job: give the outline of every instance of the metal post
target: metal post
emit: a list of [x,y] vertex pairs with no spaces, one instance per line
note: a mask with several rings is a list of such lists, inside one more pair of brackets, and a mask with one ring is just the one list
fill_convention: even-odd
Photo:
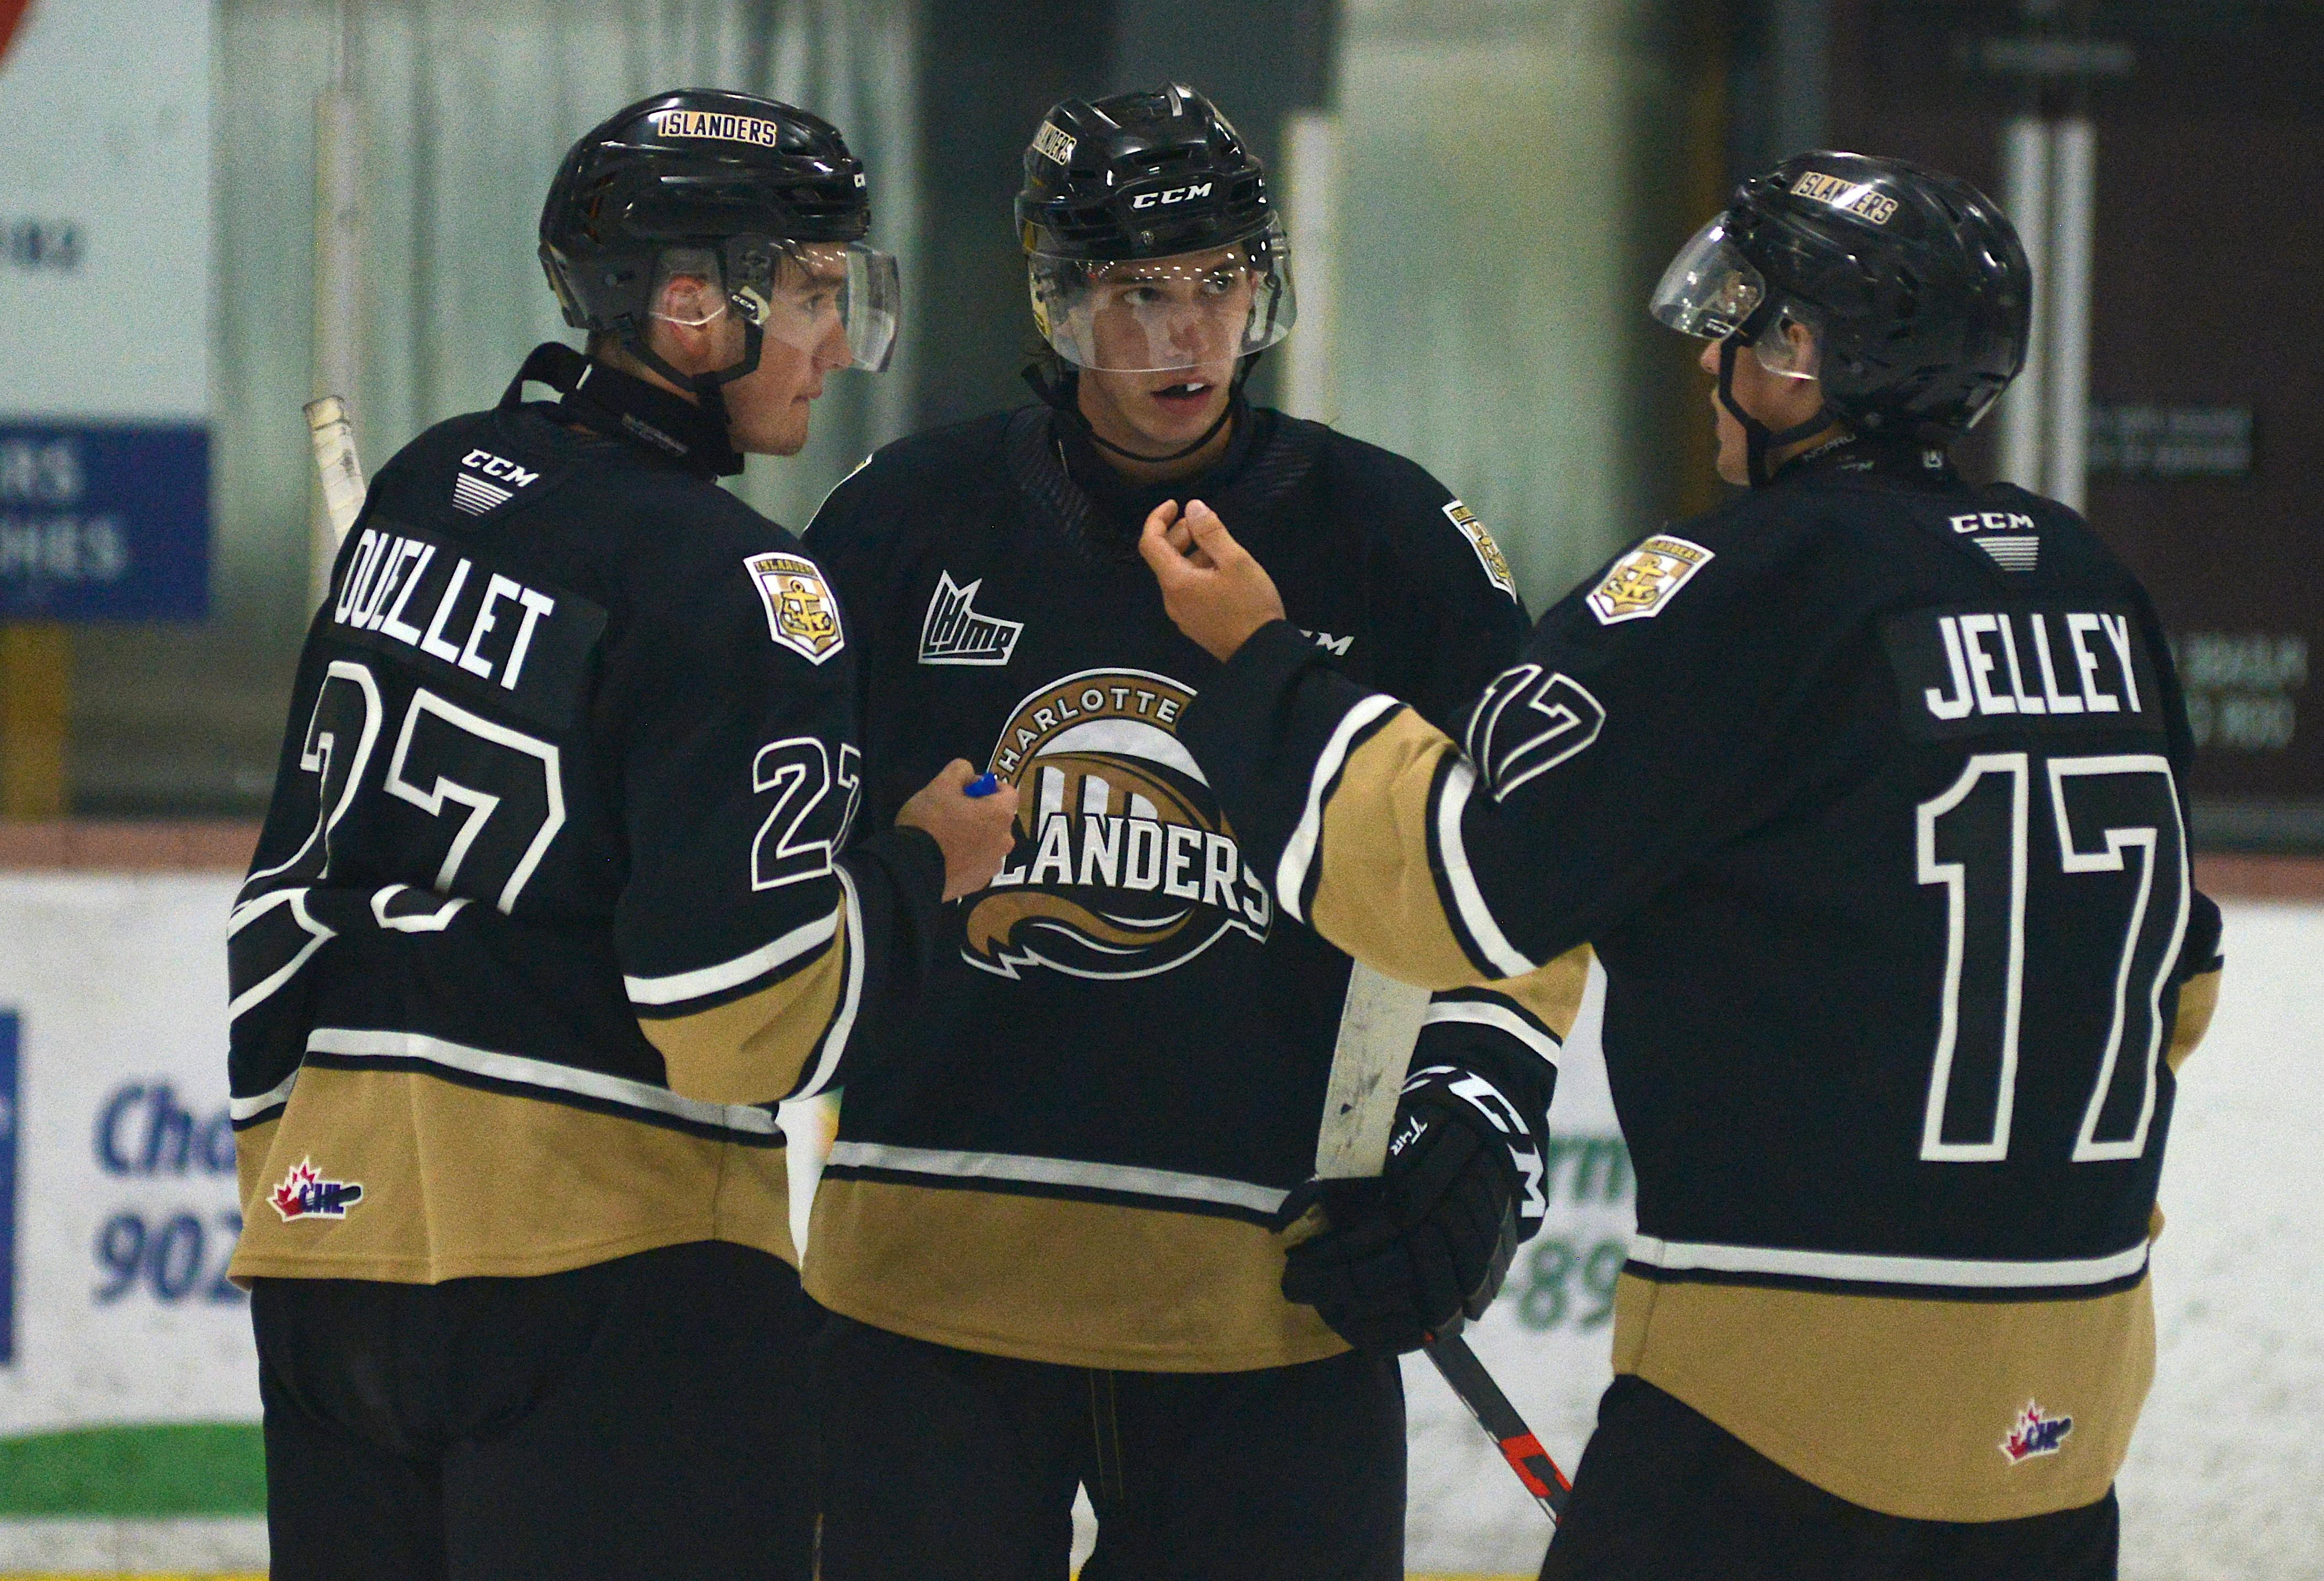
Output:
[[2028,115],[2011,119],[2004,132],[2004,205],[2019,234],[2032,267],[2034,284],[2033,317],[2025,366],[2002,400],[1999,473],[2004,480],[2039,492],[2045,485],[2045,437],[2049,418],[2047,394],[2049,363],[2047,334],[2052,317],[2050,288],[2043,271],[2049,254],[2051,149],[2050,126],[2039,117]]
[[1291,243],[1298,318],[1282,349],[1281,407],[1294,416],[1328,422],[1336,415],[1334,362],[1337,309],[1336,262],[1339,247],[1342,140],[1336,115],[1299,111],[1285,120],[1285,225]]
[[2048,389],[2049,425],[2042,492],[2080,511],[2085,506],[2089,345],[2094,280],[2092,263],[2096,175],[2095,127],[2087,117],[2075,117],[2053,124],[2049,278]]
[[[361,120],[353,82],[354,25],[350,0],[341,0],[336,8],[337,23],[332,82],[316,96],[316,193],[314,220],[312,396],[340,395],[355,409],[362,324],[360,253]],[[312,499],[309,546],[311,602],[318,604],[327,591],[337,542],[318,483]]]

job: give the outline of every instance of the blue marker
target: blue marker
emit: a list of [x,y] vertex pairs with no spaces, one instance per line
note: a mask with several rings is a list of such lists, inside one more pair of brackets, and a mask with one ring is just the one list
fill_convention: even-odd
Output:
[[999,785],[996,776],[988,772],[968,782],[964,788],[964,794],[968,796],[981,798],[996,794]]

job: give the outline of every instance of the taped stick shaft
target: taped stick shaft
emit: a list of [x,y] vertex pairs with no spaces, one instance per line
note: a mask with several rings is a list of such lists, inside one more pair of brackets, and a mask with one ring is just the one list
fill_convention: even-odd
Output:
[[[1398,1101],[1431,996],[1357,961],[1351,970],[1328,1082],[1326,1103],[1318,1137],[1315,1180],[1374,1178],[1382,1172]],[[1494,1440],[1505,1458],[1554,1525],[1564,1509],[1567,1480],[1459,1333],[1459,1318],[1425,1347],[1447,1383]],[[1296,1240],[1321,1227],[1320,1209],[1313,1209],[1289,1232]]]
[[1397,1107],[1430,996],[1427,990],[1397,981],[1360,962],[1352,963],[1329,1076],[1324,1113],[1318,1132],[1314,1174],[1320,1180],[1371,1178],[1383,1172]]
[[343,543],[363,509],[367,491],[344,400],[332,394],[306,404],[305,409],[326,510],[337,540]]

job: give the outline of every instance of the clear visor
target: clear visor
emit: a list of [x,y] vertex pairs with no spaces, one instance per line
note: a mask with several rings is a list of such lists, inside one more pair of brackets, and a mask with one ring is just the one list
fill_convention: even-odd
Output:
[[[1724,340],[1735,335],[1767,299],[1766,280],[1726,236],[1723,216],[1702,227],[1678,253],[1665,271],[1651,299],[1650,310],[1656,320],[1683,334],[1702,339]],[[1817,325],[1797,308],[1786,303],[1751,345],[1758,361],[1769,372],[1802,380],[1817,376]]]
[[899,275],[892,255],[861,243],[806,243],[740,235],[726,240],[714,266],[709,254],[674,255],[663,263],[664,275],[697,274],[706,279],[715,266],[724,290],[694,293],[689,308],[667,291],[657,290],[657,303],[673,303],[677,311],[656,311],[655,317],[694,326],[714,322],[731,309],[761,328],[765,337],[821,359],[826,366],[880,371],[887,366],[894,344],[900,303]]
[[1034,253],[1028,260],[1030,293],[1036,323],[1044,337],[1064,361],[1077,367],[1108,372],[1154,372],[1217,367],[1280,342],[1296,317],[1288,247],[1278,222],[1270,218],[1266,231],[1235,244],[1156,259],[1092,262]]

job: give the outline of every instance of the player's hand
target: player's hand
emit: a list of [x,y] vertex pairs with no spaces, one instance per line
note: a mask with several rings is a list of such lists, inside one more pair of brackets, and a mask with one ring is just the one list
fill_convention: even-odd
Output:
[[1168,616],[1186,636],[1222,661],[1230,657],[1261,627],[1286,617],[1281,597],[1268,571],[1238,543],[1214,512],[1201,501],[1192,501],[1182,516],[1176,501],[1166,501],[1148,516],[1139,547],[1159,584]]
[[1014,823],[1019,797],[1016,786],[1004,783],[990,795],[972,798],[964,789],[977,773],[966,760],[954,759],[907,802],[897,816],[897,824],[921,829],[936,840],[943,851],[945,864],[945,900],[955,899],[986,887],[1004,864],[1015,843]]
[[1462,1121],[1457,1106],[1423,1092],[1407,1096],[1399,1108],[1391,1154],[1381,1178],[1323,1182],[1321,1199],[1329,1227],[1289,1249],[1280,1287],[1286,1299],[1314,1306],[1329,1328],[1358,1347],[1393,1352],[1415,1350],[1457,1316],[1480,1317],[1499,1290],[1516,1246],[1515,1188],[1506,1144]]

